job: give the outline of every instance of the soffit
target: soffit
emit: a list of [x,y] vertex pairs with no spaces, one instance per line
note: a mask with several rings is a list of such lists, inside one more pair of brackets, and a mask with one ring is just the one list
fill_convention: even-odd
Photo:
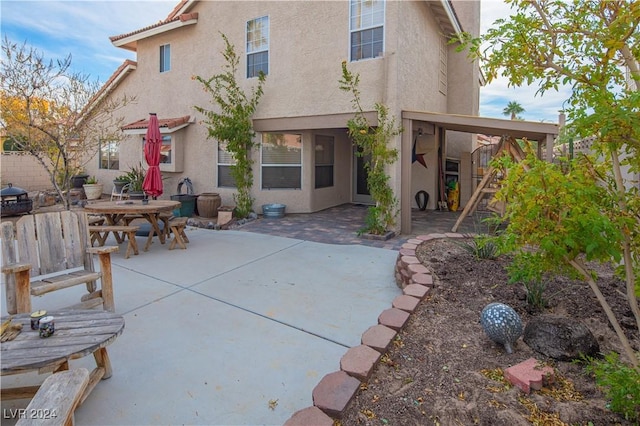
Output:
[[437,22],[438,22],[444,33],[449,36],[454,35],[463,31],[463,29],[455,13],[453,6],[449,0],[431,1],[427,0],[427,3],[431,9]]

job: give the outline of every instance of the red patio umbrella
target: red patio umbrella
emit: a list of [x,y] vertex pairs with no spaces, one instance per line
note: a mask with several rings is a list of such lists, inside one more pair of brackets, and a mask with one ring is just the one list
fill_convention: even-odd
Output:
[[162,138],[157,117],[155,113],[150,113],[150,117],[146,135],[146,139],[144,147],[144,154],[146,162],[149,166],[143,183],[143,189],[146,194],[151,195],[154,199],[163,193],[163,187],[161,174],[159,166],[160,158],[160,150],[162,143]]

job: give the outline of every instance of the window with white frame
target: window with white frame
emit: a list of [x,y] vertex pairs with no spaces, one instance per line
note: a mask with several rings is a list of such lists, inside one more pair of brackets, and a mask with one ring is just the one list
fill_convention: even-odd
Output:
[[334,136],[329,136],[317,135],[315,139],[315,145],[314,149],[315,153],[315,188],[322,188],[334,186]]
[[275,133],[262,133],[261,155],[262,189],[301,189],[302,185],[302,144],[301,135],[297,134]]
[[117,143],[113,141],[104,141],[100,140],[99,145],[99,168],[102,169],[115,170],[119,170],[119,148]]
[[350,0],[350,53],[351,61],[377,57],[383,52],[384,30],[384,20],[385,4],[384,0]]
[[160,66],[159,68],[161,73],[166,72],[170,70],[170,46],[171,45],[168,44],[160,46]]
[[258,77],[260,72],[268,75],[269,61],[269,16],[259,18],[248,21],[246,27],[246,42],[247,64],[247,78]]
[[236,163],[232,155],[226,148],[227,144],[224,142],[219,142],[218,145],[217,168],[218,180],[218,187],[236,187],[235,181],[231,173],[231,167]]
[[[162,135],[162,142],[160,148],[160,159],[159,164],[172,164],[174,161],[174,153],[173,155],[174,146],[171,135]],[[147,138],[143,136],[143,148]]]

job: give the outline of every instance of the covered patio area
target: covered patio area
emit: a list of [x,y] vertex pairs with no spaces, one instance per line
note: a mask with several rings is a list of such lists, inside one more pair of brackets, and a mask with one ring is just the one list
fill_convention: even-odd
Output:
[[[490,136],[510,136],[517,139],[525,139],[537,142],[538,156],[551,162],[553,158],[553,145],[563,121],[562,114],[559,118],[560,124],[497,119],[465,115],[447,114],[419,111],[402,111],[402,124],[403,128],[400,160],[401,164],[400,191],[400,219],[401,233],[406,235],[421,233],[420,229],[412,229],[420,224],[414,221],[412,203],[416,189],[423,189],[432,196],[432,205],[442,200],[446,183],[447,163],[457,163],[459,168],[455,173],[455,179],[460,183],[460,211],[464,206],[476,188],[477,182],[474,178],[472,153],[476,147],[475,143],[476,135],[480,134]],[[417,135],[421,135],[429,133],[432,167],[423,170],[412,162],[412,151],[415,147]],[[461,227],[459,232],[470,232]],[[422,172],[415,173],[416,167]],[[465,137],[471,141],[464,143]]]

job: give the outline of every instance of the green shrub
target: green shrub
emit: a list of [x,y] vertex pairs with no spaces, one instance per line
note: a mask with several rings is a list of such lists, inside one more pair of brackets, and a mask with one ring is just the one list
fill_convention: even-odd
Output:
[[130,184],[129,191],[143,191],[143,184],[146,172],[143,167],[141,162],[139,162],[138,165],[131,166],[130,170],[126,174],[128,183]]
[[461,241],[456,243],[466,251],[478,259],[495,259],[498,254],[498,249],[496,245],[490,237],[482,235],[476,235],[472,239]]
[[618,358],[618,354],[613,352],[605,356],[604,360],[597,360],[586,357],[587,364],[587,371],[594,374],[597,385],[602,388],[609,402],[608,407],[614,412],[621,414],[628,420],[636,422],[640,421],[640,371],[624,364]]
[[526,300],[527,304],[534,308],[538,310],[543,310],[547,305],[547,301],[544,296],[544,292],[546,288],[546,284],[542,281],[538,280],[532,280],[524,283],[524,286],[526,294]]

